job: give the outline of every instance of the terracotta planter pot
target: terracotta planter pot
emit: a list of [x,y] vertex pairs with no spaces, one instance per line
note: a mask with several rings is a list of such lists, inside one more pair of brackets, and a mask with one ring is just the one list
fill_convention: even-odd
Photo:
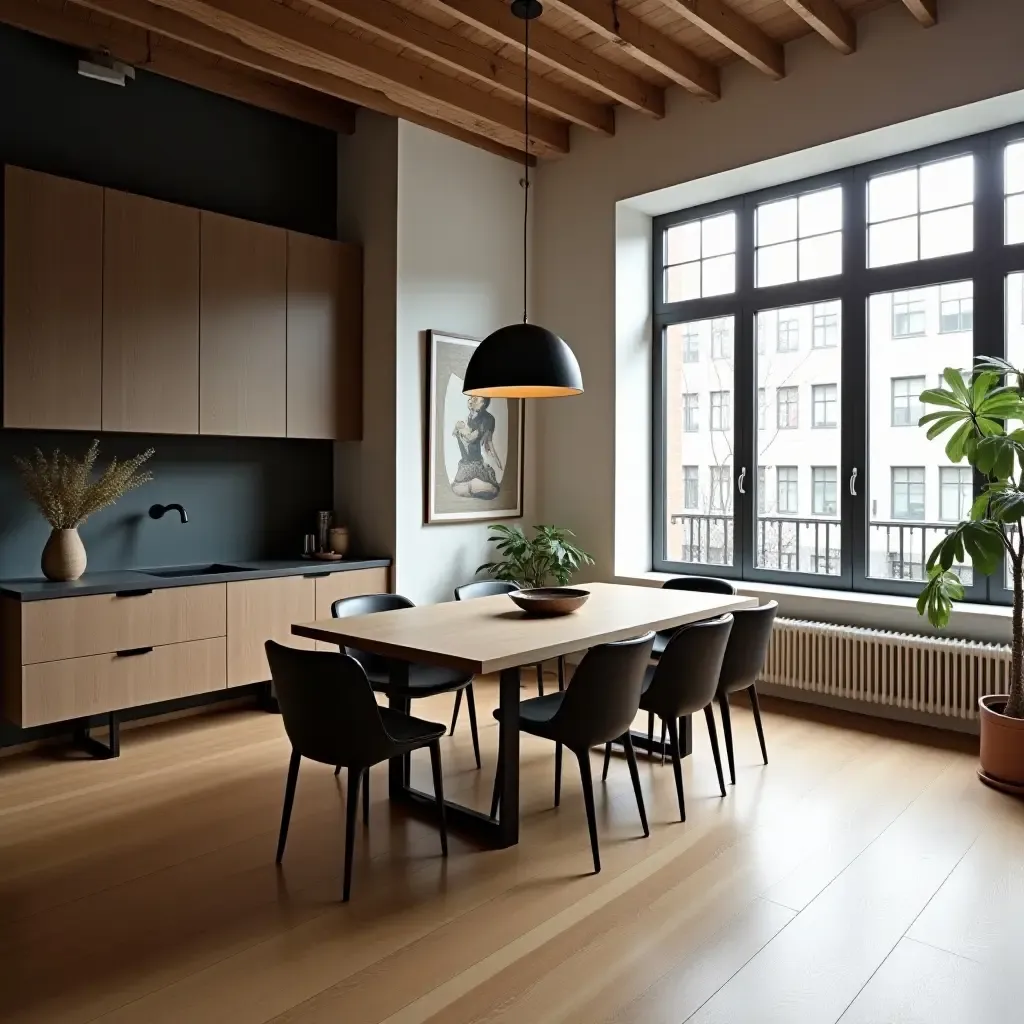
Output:
[[72,529],[53,529],[42,552],[41,567],[43,574],[51,581],[69,581],[78,579],[84,572],[87,564],[87,554],[76,527]]
[[982,780],[1006,791],[1024,795],[1024,719],[1010,718],[1001,713],[1007,701],[1007,695],[989,695],[979,699],[980,715],[980,755]]

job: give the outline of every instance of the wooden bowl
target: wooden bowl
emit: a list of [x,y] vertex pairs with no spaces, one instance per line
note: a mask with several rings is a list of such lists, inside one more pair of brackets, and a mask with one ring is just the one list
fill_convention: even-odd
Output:
[[530,616],[539,617],[549,617],[566,615],[576,611],[587,601],[590,595],[588,591],[580,589],[564,587],[553,587],[551,588],[535,588],[513,591],[508,595],[514,603]]

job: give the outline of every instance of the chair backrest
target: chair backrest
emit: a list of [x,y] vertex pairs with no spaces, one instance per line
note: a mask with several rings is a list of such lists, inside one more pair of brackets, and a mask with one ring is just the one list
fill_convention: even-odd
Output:
[[496,580],[483,580],[469,583],[455,588],[454,595],[456,600],[466,600],[506,594],[519,589],[518,585],[511,582]]
[[[341,618],[414,607],[414,602],[402,595],[386,593],[379,593],[338,599],[332,603],[332,617]],[[344,652],[358,661],[367,674],[387,674],[390,662],[386,657],[345,646]]]
[[653,671],[653,677],[644,697],[644,706],[666,719],[694,713],[711,703],[718,689],[721,670],[734,621],[731,613],[698,622],[683,627],[673,634]]
[[735,585],[727,580],[714,577],[692,576],[679,576],[666,581],[663,585],[663,589],[683,590],[728,595],[734,595],[737,591]]
[[355,659],[345,654],[296,649],[267,640],[265,647],[284,727],[294,749],[303,756],[326,764],[368,766],[387,758],[394,745],[383,724],[375,698],[363,669]]
[[566,691],[560,707],[552,721],[552,728],[560,740],[575,751],[616,739],[628,730],[638,710],[645,669],[651,653],[655,633],[650,632],[635,638],[590,648],[578,666]]
[[729,692],[747,688],[754,684],[764,662],[771,636],[773,623],[778,607],[776,600],[754,608],[734,611],[734,622],[720,676],[720,691]]

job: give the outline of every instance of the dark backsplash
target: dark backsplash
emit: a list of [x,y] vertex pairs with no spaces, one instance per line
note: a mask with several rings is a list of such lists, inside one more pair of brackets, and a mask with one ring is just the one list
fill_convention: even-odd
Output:
[[[315,532],[316,511],[332,508],[332,443],[326,441],[101,434],[100,463],[132,456],[150,446],[157,450],[150,462],[154,479],[88,520],[80,531],[88,554],[89,571],[301,555],[303,534]],[[37,445],[46,453],[56,448],[78,455],[89,446],[91,434],[5,430],[0,431],[0,579],[39,575],[39,556],[49,528],[25,496],[12,457],[29,454]],[[181,524],[176,513],[155,521],[147,515],[150,505],[180,502],[188,511],[189,523]]]

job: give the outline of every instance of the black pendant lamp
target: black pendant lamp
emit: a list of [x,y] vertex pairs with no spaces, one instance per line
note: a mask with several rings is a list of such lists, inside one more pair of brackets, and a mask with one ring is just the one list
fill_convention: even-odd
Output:
[[464,382],[464,393],[471,396],[515,398],[546,398],[576,395],[583,392],[582,376],[576,357],[566,342],[549,330],[527,322],[527,290],[528,270],[527,237],[529,185],[529,25],[543,10],[540,0],[511,0],[512,14],[524,21],[525,46],[524,129],[525,140],[524,153],[523,287],[523,322],[503,327],[488,335],[476,349],[468,365]]

